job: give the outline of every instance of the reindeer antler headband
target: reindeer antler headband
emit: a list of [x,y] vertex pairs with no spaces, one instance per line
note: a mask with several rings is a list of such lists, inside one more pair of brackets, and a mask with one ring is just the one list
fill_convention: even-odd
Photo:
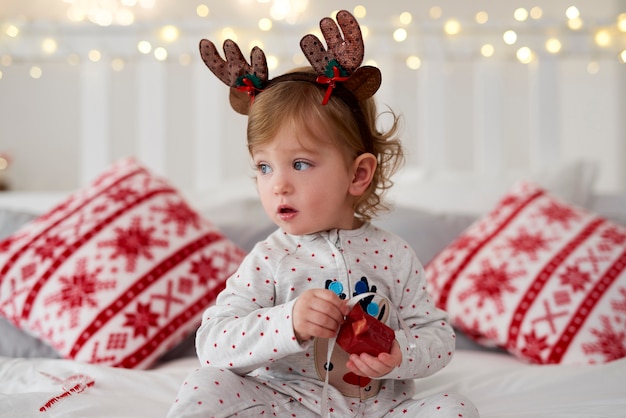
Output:
[[270,80],[264,52],[258,47],[252,48],[249,64],[236,43],[229,39],[224,42],[225,60],[220,57],[216,47],[211,41],[204,39],[200,41],[200,54],[207,67],[223,82],[230,87],[230,102],[233,109],[239,113],[247,115],[255,96],[278,82],[289,81],[305,81],[315,83],[326,88],[326,94],[321,104],[325,105],[334,91],[355,111],[359,101],[364,100],[374,95],[381,83],[381,74],[378,68],[370,66],[361,66],[364,54],[364,44],[359,24],[349,12],[342,10],[337,13],[337,25],[329,16],[320,20],[320,28],[328,46],[326,50],[321,41],[312,34],[305,35],[300,42],[301,49],[314,70],[316,74],[298,72],[285,74]]

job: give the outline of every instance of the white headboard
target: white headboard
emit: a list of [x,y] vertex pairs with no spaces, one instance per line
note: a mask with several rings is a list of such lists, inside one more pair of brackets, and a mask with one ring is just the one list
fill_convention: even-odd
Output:
[[[382,69],[383,83],[377,97],[382,111],[387,105],[404,116],[404,141],[409,156],[401,178],[425,181],[439,178],[483,181],[535,174],[583,159],[597,166],[596,191],[604,193],[626,193],[626,69],[613,52],[593,46],[593,30],[619,13],[621,0],[600,0],[582,10],[587,24],[582,31],[571,31],[565,26],[561,1],[544,4],[545,19],[511,24],[510,12],[499,2],[483,5],[494,17],[484,26],[471,21],[477,8],[462,0],[450,0],[444,4],[442,18],[430,19],[424,5],[404,5],[415,9],[404,43],[390,40],[401,10],[390,6],[381,11],[369,13],[359,21],[368,28],[366,58]],[[227,89],[202,63],[197,52],[198,41],[205,36],[221,43],[221,30],[227,26],[234,28],[244,49],[254,39],[261,41],[267,54],[277,58],[278,67],[269,71],[275,76],[296,65],[292,57],[298,54],[299,38],[315,29],[320,18],[333,10],[334,2],[309,3],[310,11],[295,25],[277,24],[272,32],[256,31],[258,16],[241,13],[235,16],[214,14],[204,21],[178,21],[182,33],[176,44],[169,46],[169,59],[159,62],[151,55],[137,54],[136,45],[140,39],[150,39],[157,23],[140,27],[100,29],[85,25],[60,27],[34,24],[25,36],[43,35],[52,27],[65,48],[52,57],[17,55],[11,66],[2,69],[0,84],[0,109],[11,109],[0,113],[0,152],[7,150],[15,160],[6,175],[13,188],[30,191],[71,190],[87,182],[113,161],[132,154],[182,189],[198,191],[213,189],[225,183],[249,185],[249,165],[245,142],[245,119],[228,106]],[[458,36],[446,36],[442,28],[448,18],[458,18],[464,29]],[[555,32],[564,46],[556,56],[545,51],[545,39]],[[534,53],[534,61],[525,65],[516,58],[516,50],[528,45]],[[516,45],[504,45],[501,33],[511,25],[520,36]],[[33,63],[42,61],[43,77],[33,81],[26,75]],[[486,43],[496,48],[493,56],[484,58],[479,49]],[[410,55],[419,58],[419,69],[409,69],[405,62]],[[96,47],[103,57],[95,62],[85,57]],[[361,2],[371,11],[382,4],[378,0]],[[72,53],[79,55],[78,63],[68,63],[65,58]],[[124,64],[121,69],[110,64],[118,57]],[[553,4],[559,13],[551,15]],[[11,51],[25,51],[16,46]]]
[[[404,115],[404,140],[408,153],[408,169],[431,174],[456,172],[463,176],[474,174],[498,176],[510,171],[531,172],[580,159],[596,162],[599,167],[598,188],[605,191],[625,190],[626,151],[624,143],[624,88],[615,88],[624,84],[626,73],[623,65],[608,59],[602,62],[603,75],[587,74],[585,61],[575,58],[557,62],[550,58],[530,65],[472,57],[464,61],[448,62],[444,56],[423,61],[419,71],[412,71],[397,62],[378,59],[385,80],[377,98],[382,110],[387,105]],[[245,138],[245,117],[235,113],[228,105],[226,87],[200,62],[184,68],[152,62],[138,63],[132,78],[137,80],[135,99],[132,110],[136,116],[133,137],[123,142],[114,136],[109,122],[122,117],[110,105],[119,101],[115,88],[101,81],[107,79],[107,69],[97,64],[86,62],[82,77],[81,182],[87,181],[113,160],[131,151],[155,170],[170,177],[178,184],[196,189],[208,188],[239,176],[249,174]],[[183,80],[187,90],[180,100],[171,102],[171,94],[177,81]]]

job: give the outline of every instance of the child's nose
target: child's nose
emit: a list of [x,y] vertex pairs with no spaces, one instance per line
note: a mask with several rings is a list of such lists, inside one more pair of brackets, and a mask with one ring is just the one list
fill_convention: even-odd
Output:
[[286,194],[288,191],[287,187],[285,183],[282,182],[280,183],[275,184],[273,190],[276,195]]
[[273,190],[274,194],[278,195],[290,193],[291,187],[289,183],[285,178],[278,176],[275,179],[275,184],[274,182]]

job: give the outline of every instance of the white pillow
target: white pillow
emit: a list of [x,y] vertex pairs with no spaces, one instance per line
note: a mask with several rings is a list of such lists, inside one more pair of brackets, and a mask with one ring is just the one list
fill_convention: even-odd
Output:
[[462,213],[480,215],[486,213],[513,184],[520,180],[527,180],[539,185],[555,196],[578,206],[586,208],[590,207],[592,190],[596,175],[596,167],[594,163],[586,161],[578,161],[530,173],[510,171],[502,175],[462,173],[446,173],[424,174],[409,171],[401,173],[395,180],[395,184],[389,193],[390,200],[400,205],[425,209],[438,212]]

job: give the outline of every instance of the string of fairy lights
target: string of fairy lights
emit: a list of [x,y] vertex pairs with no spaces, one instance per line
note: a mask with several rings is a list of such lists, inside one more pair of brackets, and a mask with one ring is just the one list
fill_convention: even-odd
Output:
[[[23,63],[32,79],[44,77],[46,63],[64,61],[71,65],[79,65],[82,61],[101,62],[108,60],[113,71],[123,71],[131,61],[149,58],[161,62],[175,62],[184,66],[190,65],[196,57],[196,47],[198,38],[214,35],[213,39],[220,40],[228,38],[236,40],[242,47],[258,45],[262,47],[261,35],[280,37],[290,31],[300,37],[303,30],[319,34],[317,28],[301,27],[300,19],[307,9],[307,0],[239,0],[267,4],[267,14],[261,13],[255,28],[221,26],[206,3],[196,4],[193,22],[159,25],[136,22],[135,13],[155,8],[157,0],[62,0],[67,6],[67,24],[0,21],[0,83],[8,67]],[[364,37],[378,40],[400,55],[409,69],[419,70],[423,61],[429,59],[428,52],[417,39],[436,39],[445,41],[446,54],[472,55],[476,59],[512,59],[528,65],[546,55],[581,55],[588,58],[588,70],[591,75],[599,71],[598,57],[613,59],[626,64],[626,11],[607,17],[605,22],[588,21],[576,6],[572,5],[563,10],[560,19],[547,21],[541,6],[512,8],[510,22],[496,21],[487,10],[478,10],[471,20],[455,18],[451,12],[435,5],[429,8],[426,15],[417,16],[407,11],[385,19],[369,17],[366,6],[356,6],[352,11],[361,22]],[[268,66],[271,71],[282,65],[302,65],[303,57],[297,55],[268,55]],[[464,40],[456,49],[449,46],[460,40]]]

